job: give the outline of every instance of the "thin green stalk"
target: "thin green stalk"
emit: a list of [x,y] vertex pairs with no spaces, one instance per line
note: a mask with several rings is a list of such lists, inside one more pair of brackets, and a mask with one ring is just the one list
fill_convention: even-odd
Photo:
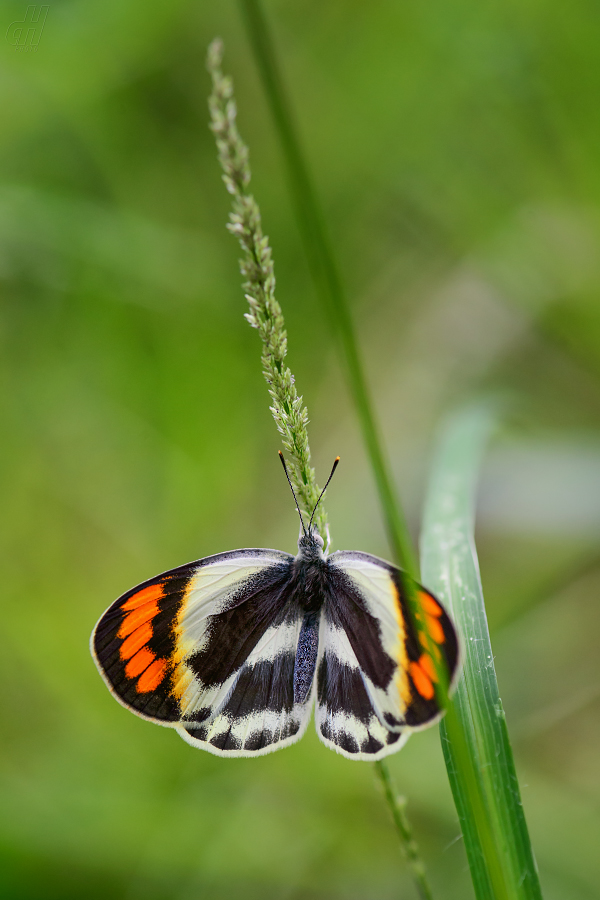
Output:
[[[310,461],[311,457],[307,434],[308,412],[297,392],[293,375],[284,362],[287,352],[287,336],[282,311],[275,295],[275,279],[271,250],[267,237],[263,234],[259,207],[249,190],[251,177],[248,149],[240,137],[236,123],[237,113],[231,78],[223,76],[221,66],[223,47],[218,39],[209,46],[207,61],[213,87],[209,102],[211,129],[215,135],[224,181],[233,201],[228,228],[238,239],[243,252],[240,267],[245,280],[243,286],[250,310],[245,316],[250,325],[257,330],[263,344],[262,365],[272,403],[271,410],[289,458],[289,473],[301,507],[306,516],[310,517],[320,493]],[[315,513],[315,524],[323,537],[327,537],[327,520],[322,502]]]
[[389,771],[382,761],[377,761],[374,765],[382,784],[385,796],[391,811],[396,829],[421,900],[432,900],[432,894],[426,876],[425,868],[420,855],[418,845],[413,837],[409,821],[406,812],[406,799],[396,795]]
[[319,296],[329,315],[333,333],[338,342],[350,391],[354,401],[375,479],[384,515],[387,535],[394,558],[412,577],[418,578],[418,564],[404,516],[397,498],[389,464],[384,452],[365,377],[344,289],[331,247],[320,205],[304,158],[283,85],[272,41],[259,0],[240,0],[248,32],[283,149],[295,209],[312,276]]
[[[208,48],[207,66],[212,78],[213,89],[209,101],[211,128],[215,135],[225,183],[232,199],[229,230],[238,237],[243,253],[240,265],[245,278],[244,289],[250,308],[245,317],[259,333],[263,344],[262,365],[273,403],[271,410],[291,461],[290,474],[303,510],[309,514],[319,495],[314,472],[310,465],[310,452],[307,433],[308,413],[296,391],[293,375],[284,363],[287,347],[287,337],[281,308],[275,297],[275,281],[270,246],[262,231],[260,211],[255,200],[248,190],[251,177],[247,149],[237,132],[236,110],[231,79],[223,75],[221,68],[223,47],[217,39]],[[376,764],[379,776],[383,781],[387,800],[420,897],[424,900],[431,900],[431,894],[416,843],[412,839],[405,810],[395,796],[387,766],[381,761]],[[317,511],[315,522],[321,534],[327,534],[327,520],[322,502]],[[394,499],[390,489],[389,501],[394,507]],[[411,596],[410,584],[407,593]]]
[[541,900],[541,890],[522,805],[506,722],[497,684],[473,534],[475,489],[480,459],[494,421],[490,407],[477,406],[467,409],[452,419],[441,438],[428,489],[421,543],[423,577],[450,611],[463,637],[463,672],[440,727],[443,751],[463,834],[476,896],[480,900]]

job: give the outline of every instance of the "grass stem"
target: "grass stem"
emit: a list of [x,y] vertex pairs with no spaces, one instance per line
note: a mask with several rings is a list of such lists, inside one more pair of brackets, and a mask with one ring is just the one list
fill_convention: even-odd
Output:
[[[287,335],[282,311],[276,297],[274,267],[268,238],[263,234],[260,209],[249,189],[251,178],[248,149],[237,130],[237,112],[231,79],[223,74],[221,68],[223,47],[221,41],[215,40],[210,45],[207,57],[207,67],[212,79],[212,90],[209,100],[212,130],[215,136],[224,182],[232,198],[232,208],[228,229],[239,241],[242,251],[240,266],[244,279],[243,288],[250,310],[244,315],[250,325],[257,330],[263,346],[261,361],[272,404],[270,408],[287,453],[289,474],[305,516],[310,517],[320,493],[310,461],[311,457],[307,431],[308,413],[297,391],[294,377],[285,362],[287,351]],[[315,524],[323,538],[327,538],[327,523],[324,505],[320,503],[315,514]]]
[[386,799],[391,812],[395,827],[403,849],[416,887],[421,900],[432,900],[432,893],[427,879],[425,867],[421,857],[418,845],[414,838],[406,812],[406,798],[396,795],[388,767],[381,759],[373,764],[381,781]]

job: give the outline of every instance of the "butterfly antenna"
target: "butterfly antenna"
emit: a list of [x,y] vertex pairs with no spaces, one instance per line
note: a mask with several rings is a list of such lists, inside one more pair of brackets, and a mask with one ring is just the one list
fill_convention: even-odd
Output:
[[302,515],[295,492],[290,478],[284,457],[282,452],[278,451],[279,455],[286,477],[294,498],[297,510],[298,511],[304,535],[307,536],[307,532]]
[[329,477],[324,487],[321,492],[313,510],[308,527],[310,531],[315,513],[318,506],[333,476],[340,461],[339,455],[335,460]]

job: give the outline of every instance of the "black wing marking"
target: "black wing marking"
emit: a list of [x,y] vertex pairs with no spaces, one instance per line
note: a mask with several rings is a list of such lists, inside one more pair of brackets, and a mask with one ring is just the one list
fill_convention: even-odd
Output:
[[365,760],[377,760],[400,749],[408,737],[408,732],[391,731],[381,723],[367,689],[360,669],[351,648],[324,618],[322,638],[323,651],[320,656],[317,673],[317,693],[316,726],[319,737],[328,746],[350,759]]
[[303,735],[309,720],[313,697],[311,689],[300,698],[294,696],[294,669],[302,620],[302,616],[298,609],[286,603],[285,592],[281,599],[287,610],[282,619],[269,626],[230,683],[224,683],[212,707],[203,706],[189,717],[190,721],[179,732],[186,741],[218,755],[229,756],[243,756],[262,755],[293,743]]
[[[345,629],[340,623],[340,605],[346,602],[337,592],[325,606],[322,613],[317,674],[317,692],[316,725],[318,735],[325,744],[348,758],[360,760],[376,760],[400,749],[408,737],[408,731],[403,734],[397,729],[393,731],[381,720],[381,715],[367,687],[367,680]],[[372,636],[367,623],[365,643],[367,646]],[[372,654],[363,644],[363,659]],[[352,609],[348,616],[357,617],[357,611]]]

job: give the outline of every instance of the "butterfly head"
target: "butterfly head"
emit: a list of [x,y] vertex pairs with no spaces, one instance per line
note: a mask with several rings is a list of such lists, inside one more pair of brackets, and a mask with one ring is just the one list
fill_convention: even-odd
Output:
[[306,532],[301,529],[298,544],[299,557],[300,556],[306,559],[323,558],[324,541],[318,531],[314,526],[310,526]]

